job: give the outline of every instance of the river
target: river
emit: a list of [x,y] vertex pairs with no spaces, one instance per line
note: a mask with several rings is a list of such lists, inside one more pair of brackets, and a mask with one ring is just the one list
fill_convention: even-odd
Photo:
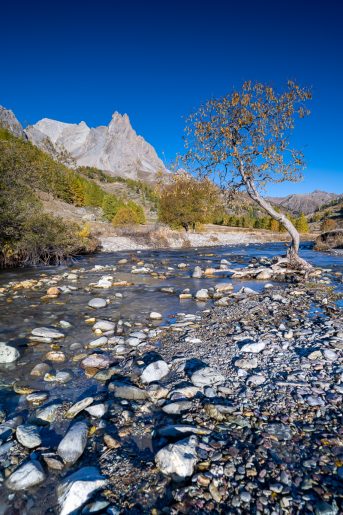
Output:
[[[180,301],[179,294],[188,288],[193,295],[201,288],[210,288],[221,282],[227,282],[230,274],[224,269],[213,277],[194,279],[191,276],[195,266],[218,269],[222,259],[229,261],[228,268],[232,269],[248,265],[252,258],[271,257],[284,253],[284,243],[269,243],[193,249],[137,251],[99,254],[80,258],[60,267],[25,268],[0,272],[0,287],[6,288],[0,297],[0,340],[19,349],[20,357],[16,362],[0,366],[0,403],[6,414],[5,420],[26,422],[32,409],[24,396],[13,391],[13,383],[29,387],[36,391],[48,393],[50,402],[56,399],[74,402],[88,394],[94,396],[104,391],[104,384],[84,374],[77,361],[72,359],[75,354],[84,350],[85,345],[95,338],[85,320],[89,317],[113,321],[123,320],[125,334],[146,328],[173,324],[177,313],[193,314],[210,307],[214,301],[198,302],[193,298]],[[45,327],[61,328],[60,320],[68,323],[62,330],[66,336],[53,347],[65,353],[68,361],[50,364],[54,372],[61,370],[70,372],[72,379],[64,384],[46,381],[41,377],[34,377],[29,373],[37,363],[44,362],[46,354],[52,347],[47,343],[34,344],[27,339],[34,328]],[[326,270],[322,277],[338,290],[342,292],[343,257],[313,251],[311,242],[301,246],[301,255],[315,266]],[[114,282],[126,281],[133,284],[129,286],[118,286],[107,289],[96,288],[88,286],[106,275],[112,276]],[[45,431],[44,447],[54,447],[65,431],[66,424],[54,427],[54,434]],[[232,280],[235,292],[244,285],[261,292],[266,281],[248,281]],[[36,288],[13,289],[9,284],[33,279],[46,281]],[[46,289],[56,280],[57,287],[67,286],[67,290],[56,298],[45,298]],[[109,299],[108,306],[95,311],[88,307],[88,301],[94,297]],[[50,478],[45,489],[41,489],[34,503],[44,502],[54,485],[54,479]],[[0,513],[12,513],[8,499],[8,492],[4,488],[1,497],[4,507]],[[155,322],[148,321],[150,312],[159,312],[163,317]],[[151,272],[132,273],[132,266],[148,268]],[[46,513],[35,507],[29,513]],[[78,276],[76,280],[70,280],[67,276],[74,273]],[[10,464],[1,456],[4,469]],[[164,288],[172,288],[173,292],[168,293]],[[122,264],[117,263],[122,260],[128,260]]]

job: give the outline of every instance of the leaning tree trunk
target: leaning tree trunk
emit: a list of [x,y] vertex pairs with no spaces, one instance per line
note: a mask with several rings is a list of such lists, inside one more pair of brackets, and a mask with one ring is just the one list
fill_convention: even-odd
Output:
[[291,237],[291,243],[287,253],[287,260],[292,267],[308,269],[312,266],[306,261],[299,257],[300,236],[297,230],[289,219],[283,214],[276,211],[269,202],[260,195],[253,181],[241,170],[241,174],[248,193],[252,200],[253,200],[261,207],[274,219],[283,225]]

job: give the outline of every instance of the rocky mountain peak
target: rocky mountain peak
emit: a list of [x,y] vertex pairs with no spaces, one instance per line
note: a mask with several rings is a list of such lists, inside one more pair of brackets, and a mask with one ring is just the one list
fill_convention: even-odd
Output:
[[10,131],[14,136],[19,137],[26,137],[22,126],[14,114],[12,110],[7,109],[0,105],[0,126]]
[[77,124],[72,124],[44,118],[35,124],[26,128],[25,133],[31,142],[44,150],[49,150],[47,143],[47,137],[56,151],[67,150],[79,166],[89,166],[99,168],[113,175],[153,181],[157,173],[166,171],[164,164],[158,157],[153,147],[134,131],[127,114],[122,115],[116,111],[113,114],[109,125],[91,128],[83,121]]

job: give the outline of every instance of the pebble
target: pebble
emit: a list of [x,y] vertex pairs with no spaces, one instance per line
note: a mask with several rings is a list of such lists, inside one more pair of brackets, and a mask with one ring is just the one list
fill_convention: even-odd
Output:
[[191,376],[191,380],[194,386],[201,387],[221,384],[225,382],[225,377],[220,373],[214,369],[210,367],[204,367],[194,372]]
[[100,330],[103,332],[111,331],[115,329],[115,323],[110,321],[104,320],[98,320],[93,326],[93,330]]
[[110,364],[110,360],[106,355],[100,354],[92,354],[87,357],[81,361],[81,366],[84,368],[90,368],[103,369],[108,368]]
[[256,358],[251,358],[253,359],[239,359],[234,363],[236,367],[247,370],[257,368],[258,364],[258,362]]
[[73,424],[59,444],[57,449],[57,453],[63,460],[66,464],[71,465],[75,463],[83,453],[87,443],[88,429],[88,425],[84,422],[80,421]]
[[266,343],[264,342],[257,342],[255,343],[250,343],[246,344],[241,347],[240,351],[244,353],[254,353],[256,354],[261,352],[265,349],[266,345]]
[[163,448],[156,454],[155,459],[156,465],[161,471],[164,474],[172,476],[175,480],[181,480],[192,475],[194,471],[198,458],[196,450],[197,439],[194,435],[188,438],[173,444],[169,444],[168,446]]
[[41,465],[38,461],[29,461],[18,467],[10,476],[6,481],[6,485],[8,489],[15,491],[19,491],[28,489],[33,487],[45,481],[46,477]]
[[42,328],[36,328],[31,331],[31,334],[38,337],[52,339],[60,339],[65,337],[64,333],[61,332],[55,329],[53,329],[45,327],[40,327]]
[[17,360],[20,356],[20,354],[18,350],[11,346],[10,346],[3,342],[0,342],[0,363],[11,363]]
[[31,449],[37,447],[41,445],[41,439],[39,433],[38,427],[31,425],[21,425],[16,428],[16,437],[20,444],[27,448]]
[[143,371],[141,375],[141,381],[148,384],[153,382],[158,381],[163,378],[169,374],[169,366],[165,361],[161,360],[157,360],[147,366]]
[[195,297],[198,301],[207,301],[209,298],[209,294],[207,289],[201,289],[196,292]]
[[88,306],[94,309],[97,309],[102,308],[107,306],[107,303],[105,299],[99,298],[93,298],[88,302]]
[[160,313],[156,312],[151,312],[149,316],[150,319],[153,320],[158,320],[162,319],[162,315]]
[[88,466],[80,469],[63,479],[61,483],[57,488],[57,497],[60,508],[59,515],[70,515],[76,513],[91,497],[95,492],[105,487],[108,481],[104,476],[102,476],[97,468],[92,466]]
[[90,406],[94,401],[94,397],[87,397],[83,399],[72,405],[66,413],[65,417],[71,419],[73,418],[86,408]]

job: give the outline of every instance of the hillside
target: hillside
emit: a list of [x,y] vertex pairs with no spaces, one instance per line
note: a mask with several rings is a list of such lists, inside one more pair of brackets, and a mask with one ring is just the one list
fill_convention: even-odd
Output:
[[[85,222],[98,219],[102,223],[112,222],[117,225],[124,223],[145,223],[145,214],[142,205],[134,201],[132,197],[144,199],[140,192],[144,187],[138,182],[132,181],[126,184],[124,180],[121,195],[116,195],[104,186],[100,180],[96,180],[53,160],[50,156],[33,145],[22,137],[16,137],[6,129],[0,128],[0,266],[11,266],[21,264],[58,263],[66,257],[84,252],[95,251],[97,244]],[[55,204],[55,209],[44,209]],[[131,196],[128,192],[135,189]],[[146,203],[146,211],[150,210]],[[69,211],[69,217],[64,215]],[[64,208],[71,205],[71,209]]]

